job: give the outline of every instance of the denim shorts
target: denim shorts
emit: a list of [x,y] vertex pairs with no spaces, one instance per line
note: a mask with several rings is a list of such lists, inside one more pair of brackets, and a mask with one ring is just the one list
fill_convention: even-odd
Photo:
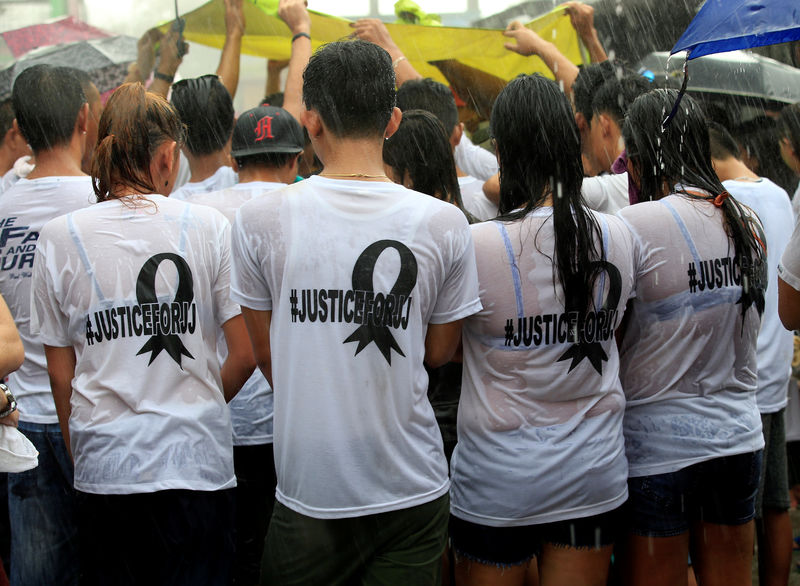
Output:
[[457,555],[480,563],[502,567],[521,565],[539,553],[544,543],[580,549],[591,549],[612,545],[616,539],[623,520],[623,507],[598,515],[544,524],[504,527],[495,527],[477,524],[450,515],[450,534],[452,546]]
[[627,505],[629,530],[638,535],[653,537],[668,537],[682,534],[690,529],[691,524],[699,521],[722,525],[741,525],[753,519],[755,514],[755,502],[761,468],[762,450],[755,452],[718,458],[699,463],[671,473],[629,478],[629,499]]

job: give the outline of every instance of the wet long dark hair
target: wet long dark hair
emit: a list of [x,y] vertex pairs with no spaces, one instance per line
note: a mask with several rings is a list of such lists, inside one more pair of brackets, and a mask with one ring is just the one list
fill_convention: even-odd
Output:
[[[671,111],[679,93],[675,90],[658,89],[641,96],[632,104],[623,127],[623,135],[629,160],[638,174],[641,192],[640,201],[653,201],[675,192],[697,199],[717,200],[723,213],[725,230],[734,245],[734,260],[741,269],[743,277],[742,287],[745,298],[742,303],[742,316],[753,302],[759,314],[763,312],[764,302],[763,291],[766,281],[765,244],[757,224],[720,182],[712,166],[708,125],[700,104],[685,94],[673,119],[664,126],[663,121]],[[711,194],[707,196],[697,194],[698,188]]]
[[383,161],[393,169],[397,177],[404,178],[407,172],[414,190],[457,205],[462,210],[460,191],[452,149],[443,125],[433,113],[417,109],[404,112],[400,125],[395,133],[384,142],[383,153]]
[[140,83],[126,83],[116,90],[107,103],[100,119],[98,130],[98,141],[92,163],[92,183],[98,202],[117,197],[116,193],[127,187],[143,194],[158,193],[149,171],[151,159],[157,148],[166,141],[176,141],[178,150],[184,143],[184,127],[172,105],[159,95],[147,92]]
[[575,311],[582,315],[592,307],[594,282],[601,269],[593,262],[604,258],[604,251],[598,244],[601,235],[598,223],[582,202],[581,189],[583,175],[578,128],[568,99],[555,83],[537,74],[530,76],[519,76],[508,84],[496,99],[491,116],[491,128],[496,144],[500,167],[500,221],[516,221],[543,205],[548,196],[552,195],[555,239],[554,280],[557,275],[564,292],[566,312]]

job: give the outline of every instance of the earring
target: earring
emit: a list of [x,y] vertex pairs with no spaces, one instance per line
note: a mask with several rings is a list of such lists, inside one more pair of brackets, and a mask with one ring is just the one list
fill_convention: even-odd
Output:
[[164,182],[166,183],[164,184],[165,186],[165,188],[168,184],[169,183],[168,180]]

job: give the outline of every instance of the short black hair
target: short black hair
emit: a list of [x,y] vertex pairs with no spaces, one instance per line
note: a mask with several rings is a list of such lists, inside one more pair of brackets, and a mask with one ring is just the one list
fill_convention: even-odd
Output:
[[721,160],[727,159],[732,157],[740,160],[739,146],[728,130],[720,123],[712,121],[708,121],[711,158]]
[[173,85],[171,101],[187,130],[186,147],[192,155],[199,156],[212,154],[223,149],[231,136],[234,125],[234,111],[232,99],[228,91],[216,75],[205,75],[197,78],[182,80]]
[[80,109],[87,100],[74,68],[39,64],[23,70],[15,80],[12,95],[13,108],[20,130],[34,153],[65,144],[71,139]]
[[6,134],[11,128],[15,117],[11,98],[10,97],[0,101],[0,141],[1,143]]
[[338,137],[363,138],[383,134],[391,118],[396,101],[395,76],[390,56],[385,50],[370,42],[357,40],[330,43],[319,48],[310,59],[303,76],[303,99],[307,109],[316,111],[329,131]]
[[795,151],[800,157],[800,102],[794,104],[785,106],[782,110],[778,120],[778,131],[781,138],[787,138]]
[[273,169],[277,169],[283,167],[292,159],[296,157],[299,153],[289,153],[263,152],[255,154],[235,157],[235,161],[240,169],[247,168],[257,167]]
[[604,114],[611,116],[617,124],[621,125],[631,104],[641,95],[652,89],[651,84],[642,76],[634,74],[625,76],[620,79],[614,76],[608,78],[597,88],[592,101],[592,107],[593,113]]
[[615,65],[609,60],[600,63],[587,65],[580,68],[579,72],[572,86],[574,108],[577,113],[582,113],[588,125],[594,113],[593,102],[595,94],[600,87],[609,79],[618,79]]
[[264,97],[259,105],[263,106],[265,105],[279,107],[283,107],[284,101],[284,92],[275,92]]
[[430,78],[411,80],[404,83],[397,91],[397,105],[403,112],[416,109],[428,111],[437,117],[442,124],[449,138],[458,122],[458,112],[454,96],[448,87]]
[[99,95],[99,91],[90,76],[85,70],[75,69],[75,74],[79,81],[87,101],[89,100],[90,94],[95,93],[92,90],[96,91]]

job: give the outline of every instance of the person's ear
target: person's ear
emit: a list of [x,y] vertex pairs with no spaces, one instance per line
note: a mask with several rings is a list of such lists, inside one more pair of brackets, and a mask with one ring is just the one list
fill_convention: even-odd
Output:
[[606,138],[610,136],[612,132],[614,122],[612,121],[611,117],[604,113],[594,114],[600,125],[600,129],[603,137]]
[[450,137],[450,145],[454,148],[459,144],[463,136],[464,128],[464,123],[457,123],[454,127]]
[[575,112],[575,121],[579,131],[582,134],[588,131],[589,125],[583,113],[579,112]]
[[151,160],[150,169],[153,185],[158,193],[165,195],[169,195],[175,185],[170,185],[173,181],[174,174],[173,171],[177,169],[178,161],[178,154],[177,143],[174,141],[166,141],[158,146]]
[[301,123],[307,130],[309,137],[317,138],[323,133],[323,127],[321,119],[318,113],[313,110],[304,110],[301,114]]
[[233,156],[230,157],[231,161],[231,166],[234,172],[238,174],[239,172],[239,167],[236,160]]
[[81,106],[76,121],[75,131],[83,135],[87,134],[87,131],[90,119],[90,113],[88,101]]
[[402,112],[398,107],[393,108],[391,117],[387,126],[384,133],[384,138],[388,138],[392,136],[398,129],[402,119]]

